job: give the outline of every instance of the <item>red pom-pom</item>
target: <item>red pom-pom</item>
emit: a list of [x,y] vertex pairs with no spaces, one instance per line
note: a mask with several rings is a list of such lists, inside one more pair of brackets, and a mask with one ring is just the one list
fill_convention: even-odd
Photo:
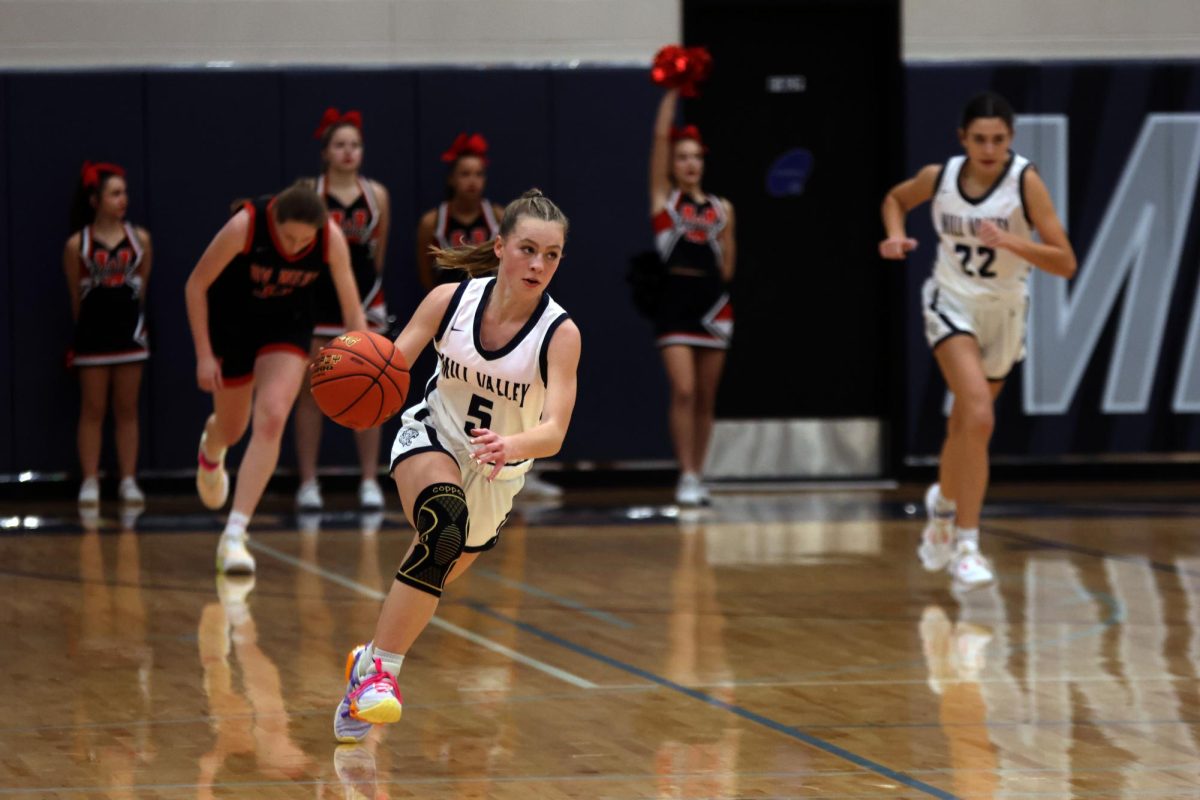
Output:
[[667,89],[679,89],[684,97],[695,97],[699,95],[695,85],[706,79],[711,71],[712,57],[704,47],[683,48],[677,45],[669,45],[660,49],[654,59],[651,71],[651,81]]

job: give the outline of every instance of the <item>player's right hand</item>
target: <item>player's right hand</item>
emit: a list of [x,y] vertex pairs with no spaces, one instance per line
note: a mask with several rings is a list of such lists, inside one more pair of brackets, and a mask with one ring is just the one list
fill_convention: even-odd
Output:
[[219,363],[215,356],[200,357],[197,361],[197,383],[200,389],[208,394],[223,388],[221,368]]
[[907,237],[891,237],[880,242],[879,247],[879,252],[882,258],[892,260],[903,260],[909,252],[915,249],[918,245],[917,240]]

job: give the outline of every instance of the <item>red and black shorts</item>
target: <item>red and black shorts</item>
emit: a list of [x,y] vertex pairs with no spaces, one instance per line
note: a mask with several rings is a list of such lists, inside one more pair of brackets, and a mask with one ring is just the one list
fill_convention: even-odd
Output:
[[313,324],[311,314],[297,309],[277,310],[244,309],[239,312],[225,312],[210,307],[209,330],[213,351],[221,365],[222,377],[226,386],[236,386],[252,380],[255,362],[259,356],[274,352],[290,352],[304,359],[308,359],[310,343],[313,335]]

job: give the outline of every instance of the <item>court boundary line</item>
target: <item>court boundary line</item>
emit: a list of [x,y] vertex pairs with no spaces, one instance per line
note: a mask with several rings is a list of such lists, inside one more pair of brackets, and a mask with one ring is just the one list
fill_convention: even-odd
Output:
[[659,685],[782,734],[869,771],[941,800],[961,800],[955,795],[827,741],[738,705],[732,704],[701,691],[684,686],[669,679],[573,642],[532,625],[509,617],[482,603],[468,602],[477,612],[506,623],[543,640]]
[[[535,669],[564,682],[582,689],[597,689],[599,685],[565,670],[534,658],[464,628],[434,616],[429,624],[484,648]],[[385,594],[364,584],[285,553],[255,540],[247,540],[248,547],[282,562],[317,575],[343,587],[380,601],[385,600]]]
[[517,589],[538,598],[544,599],[577,612],[623,629],[634,629],[635,624],[621,618],[612,613],[594,609],[578,601],[548,591],[524,582],[515,580],[484,567],[474,566],[471,571],[472,574],[498,583],[504,586]]

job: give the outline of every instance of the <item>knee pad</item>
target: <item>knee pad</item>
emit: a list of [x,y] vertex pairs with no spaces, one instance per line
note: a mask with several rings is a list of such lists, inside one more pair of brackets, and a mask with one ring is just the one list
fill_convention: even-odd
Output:
[[453,484],[440,483],[427,486],[418,494],[414,503],[413,520],[418,536],[414,549],[396,573],[397,581],[440,598],[446,578],[463,552],[467,538],[469,520],[465,494],[461,488]]

